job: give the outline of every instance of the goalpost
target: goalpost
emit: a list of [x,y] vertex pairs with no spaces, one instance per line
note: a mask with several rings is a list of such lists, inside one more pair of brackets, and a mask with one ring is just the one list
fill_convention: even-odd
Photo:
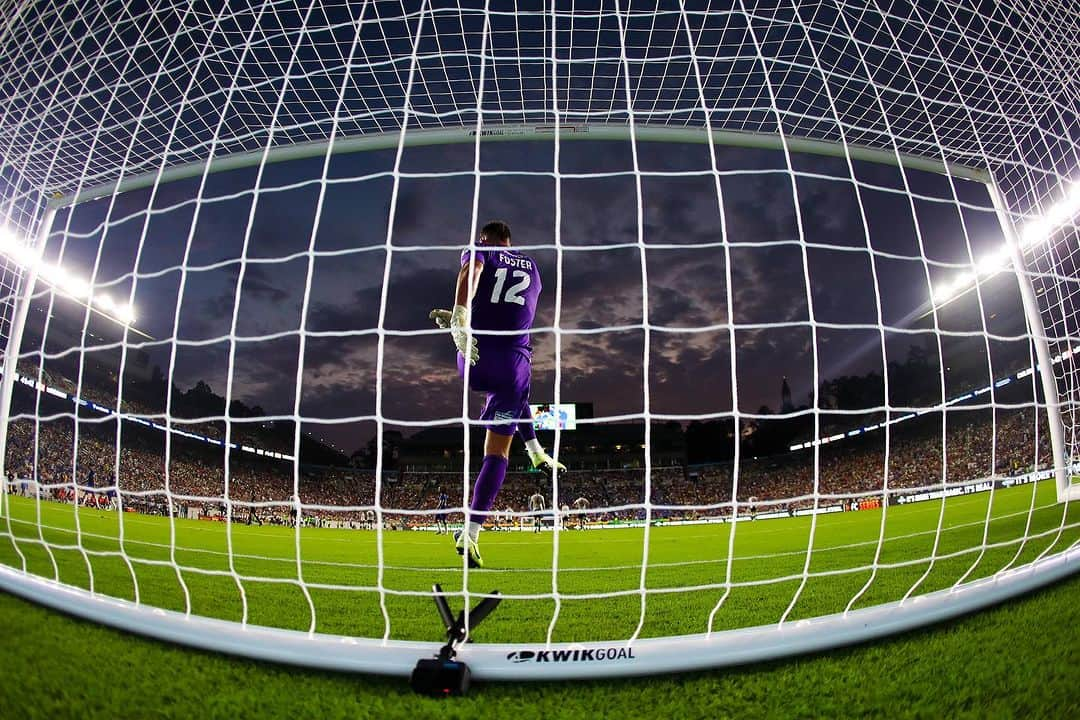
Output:
[[[421,185],[448,193],[435,222],[457,215],[473,238],[489,210],[510,198],[551,224],[514,245],[540,256],[550,306],[536,328],[555,404],[564,401],[591,342],[614,361],[634,357],[635,405],[579,423],[641,425],[640,486],[590,513],[623,512],[640,528],[640,557],[633,567],[579,566],[565,548],[612,532],[570,538],[553,522],[549,566],[478,571],[448,558],[461,585],[444,594],[469,606],[503,582],[521,620],[540,628],[523,639],[482,630],[458,652],[479,679],[637,676],[758,661],[865,641],[967,613],[1070,575],[1080,561],[1077,468],[1080,145],[1074,114],[1080,93],[1069,67],[1080,13],[1064,4],[883,4],[862,0],[652,4],[521,2],[515,10],[424,0],[344,3],[267,0],[243,12],[193,0],[154,4],[21,4],[0,26],[5,112],[0,124],[2,419],[0,449],[0,588],[76,615],[181,644],[312,667],[403,675],[439,649],[407,624],[430,592],[400,578],[447,567],[401,567],[395,523],[434,514],[391,483],[390,433],[460,426],[463,455],[450,496],[461,513],[471,490],[469,393],[453,378],[454,412],[417,417],[400,414],[401,372],[443,332],[400,323],[396,302],[423,302],[394,286],[436,256],[450,269],[468,238],[425,236]],[[703,470],[692,493],[671,489],[654,460],[654,423],[730,423],[733,456]],[[320,487],[300,460],[315,430],[364,426],[374,445],[371,489],[324,471]],[[586,324],[571,283],[575,263],[611,269],[615,252],[633,260],[635,306]],[[720,349],[701,392],[715,407],[672,409],[659,399],[678,385],[668,377],[673,340]],[[805,364],[805,406],[756,410],[762,345]],[[367,518],[373,512],[368,560],[321,560],[303,517]],[[655,521],[685,510],[717,520],[712,555],[671,558]],[[844,362],[880,370],[880,401],[853,409],[829,394],[828,382],[853,367],[829,355],[828,343],[865,345]],[[256,554],[238,523],[258,509],[292,524],[287,557]],[[221,507],[224,546],[201,547],[178,516],[189,504]],[[710,272],[711,294],[675,297],[664,267],[682,253]],[[744,544],[773,513],[806,545],[758,556]],[[219,413],[189,411],[184,396],[202,371],[222,379]],[[255,609],[261,593],[298,594],[288,628],[263,625]],[[375,632],[325,631],[324,616],[361,598]],[[922,397],[909,390],[899,348],[928,351],[932,381]],[[226,621],[198,601],[204,583],[222,581],[238,599],[238,618]],[[866,537],[837,540],[852,500],[881,505]],[[789,453],[758,459],[753,443],[773,428],[795,428]],[[144,542],[136,514],[160,502],[169,543]],[[851,294],[873,305],[860,315],[829,292],[852,257]],[[364,296],[326,298],[353,266],[371,274]],[[774,615],[731,613],[737,594],[767,593]],[[117,510],[102,530],[80,503],[110,492]],[[572,499],[581,477],[569,472],[552,479],[551,510]],[[583,238],[574,225],[608,210],[610,237]],[[678,236],[654,222],[660,216],[709,227],[701,236]],[[300,229],[267,225],[270,209],[294,203]],[[973,523],[953,518],[956,497],[987,502]],[[597,638],[597,628],[608,607],[619,607],[626,627]],[[931,519],[908,533],[889,518],[915,508]],[[337,413],[325,403],[327,386],[366,411]],[[265,447],[275,423],[292,429],[289,447]],[[775,290],[768,271],[782,254],[793,270]],[[58,490],[72,493],[71,527],[59,524]],[[580,589],[573,576],[612,577],[610,588]],[[348,390],[317,373],[330,366],[359,387]],[[155,599],[163,572],[175,585],[169,605]],[[9,497],[21,473],[33,489],[30,499]],[[154,382],[165,388],[156,405],[135,390]],[[1001,492],[1022,497],[1015,512],[994,505]],[[364,311],[362,322],[333,325],[327,317]],[[844,584],[843,597],[822,599],[821,583]],[[556,429],[553,455],[569,441]]]

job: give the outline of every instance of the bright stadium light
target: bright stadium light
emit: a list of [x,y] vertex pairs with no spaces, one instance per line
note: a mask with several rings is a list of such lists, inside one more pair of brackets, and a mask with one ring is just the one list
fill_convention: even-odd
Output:
[[96,295],[93,299],[93,304],[98,311],[123,325],[130,326],[134,324],[136,318],[133,306],[127,303],[117,302],[107,295]]
[[7,225],[0,225],[0,252],[8,253],[14,248],[22,244],[18,240],[14,232]]
[[1048,236],[1052,229],[1050,222],[1044,218],[1038,218],[1026,223],[1020,234],[1021,245],[1022,249],[1026,249],[1035,246]]
[[88,283],[80,278],[74,277],[69,278],[66,286],[68,294],[77,299],[84,300],[90,296],[90,287]]
[[1010,255],[1007,247],[1003,246],[977,261],[976,268],[977,274],[981,276],[988,276],[996,273],[1004,269],[1008,264],[1010,260]]
[[67,287],[71,280],[71,276],[62,267],[41,263],[39,267],[38,277],[59,290],[63,291]]
[[933,293],[932,297],[933,301],[936,305],[942,305],[953,297],[953,288],[952,284],[944,283],[933,289]]
[[6,225],[0,225],[0,251],[20,267],[29,268],[38,262],[37,252],[30,246],[20,240],[17,234]]
[[[1080,211],[1080,181],[1071,185],[1060,201],[1051,206],[1042,216],[1027,221],[1019,233],[1021,250],[1025,251],[1046,241],[1060,228],[1072,220]],[[1010,260],[1010,253],[1007,245],[1003,245],[977,261],[975,265],[975,273],[968,271],[963,272],[950,283],[945,283],[933,289],[932,296],[934,304],[939,306],[955,298],[972,287],[976,278],[985,279],[995,275],[1008,267]]]
[[55,291],[72,298],[124,325],[132,325],[135,320],[134,308],[129,304],[117,304],[107,296],[95,296],[91,302],[91,287],[88,281],[71,273],[61,266],[43,262],[35,249],[22,242],[16,233],[6,226],[0,224],[0,252],[21,268],[26,269],[37,268],[38,279],[50,285]]
[[117,304],[113,316],[124,324],[127,325],[133,324],[135,320],[134,310],[130,304],[122,303],[124,304]]

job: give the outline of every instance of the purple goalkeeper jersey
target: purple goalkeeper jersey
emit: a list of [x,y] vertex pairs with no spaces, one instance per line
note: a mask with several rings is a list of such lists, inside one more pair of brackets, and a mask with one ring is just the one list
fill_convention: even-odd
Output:
[[522,331],[511,335],[494,335],[478,334],[477,343],[482,357],[484,348],[519,348],[531,353],[529,330],[532,325],[541,288],[541,279],[536,263],[530,258],[508,247],[464,249],[460,263],[465,266],[474,252],[477,260],[483,263],[478,289],[472,303],[471,325],[475,331]]

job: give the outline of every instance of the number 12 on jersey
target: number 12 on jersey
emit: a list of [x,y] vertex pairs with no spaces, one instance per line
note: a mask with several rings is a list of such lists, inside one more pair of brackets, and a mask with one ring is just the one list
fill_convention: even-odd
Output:
[[522,270],[514,270],[511,277],[518,282],[508,286],[504,296],[503,291],[507,278],[508,268],[500,267],[495,272],[495,283],[490,300],[491,303],[507,302],[524,306],[526,302],[525,298],[520,295],[529,288],[531,281],[530,275]]

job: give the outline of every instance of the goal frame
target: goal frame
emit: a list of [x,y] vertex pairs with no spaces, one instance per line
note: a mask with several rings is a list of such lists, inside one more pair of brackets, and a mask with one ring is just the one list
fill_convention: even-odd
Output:
[[[200,160],[126,177],[118,182],[106,183],[48,199],[49,208],[61,208],[115,194],[194,177],[267,164],[322,157],[328,152],[336,155],[378,150],[439,145],[476,143],[478,131],[482,143],[501,142],[591,140],[608,141],[710,144],[710,132],[703,127],[673,127],[636,122],[633,128],[622,124],[560,122],[521,124],[484,124],[479,129],[475,126],[431,129],[410,129],[405,133],[395,130],[307,142],[215,156],[208,161]],[[986,183],[991,182],[991,174],[986,170],[957,163],[945,163],[937,159],[855,144],[842,144],[798,136],[712,129],[712,145],[782,151],[785,145],[792,152],[871,162],[936,173]]]
[[[696,670],[763,661],[859,643],[954,618],[1003,601],[1066,577],[1080,568],[1080,547],[1075,546],[1025,565],[947,589],[891,603],[802,620],[702,634],[604,642],[511,644],[479,643],[463,646],[459,653],[477,679],[518,681],[599,678]],[[221,156],[134,176],[48,200],[37,229],[35,247],[43,248],[58,211],[90,200],[206,174],[324,155],[418,146],[485,142],[579,140],[693,143],[788,151],[864,161],[964,178],[986,185],[1007,239],[1044,388],[1049,422],[1058,501],[1070,500],[1059,400],[1044,325],[1008,212],[988,170],[869,147],[772,134],[638,125],[519,124],[385,133],[300,144]],[[362,638],[285,630],[180,613],[94,593],[0,565],[0,589],[78,617],[149,637],[206,650],[321,669],[407,676],[420,658],[436,655],[442,644]],[[4,471],[7,430],[20,345],[37,273],[34,267],[25,269],[15,299],[12,329],[6,345],[0,394],[0,476]]]
[[1021,249],[1020,236],[997,187],[996,181],[992,178],[987,187],[1002,231],[1006,239],[1006,245],[1012,265],[1016,273],[1022,302],[1029,328],[1029,336],[1035,350],[1038,365],[1035,369],[1040,375],[1044,396],[1044,407],[1051,439],[1051,448],[1057,499],[1059,503],[1080,499],[1080,486],[1071,486],[1065,453],[1065,437],[1061,415],[1062,409],[1045,326],[1032,283],[1025,279],[1023,254]]
[[[23,270],[16,285],[14,296],[10,298],[13,309],[9,335],[5,344],[0,381],[0,518],[8,511],[7,505],[9,501],[6,463],[7,453],[8,426],[10,421],[10,411],[22,338],[29,310],[30,300],[39,273],[36,265]],[[33,247],[38,250],[42,249],[51,230],[58,208],[47,205],[44,209],[37,230]]]

